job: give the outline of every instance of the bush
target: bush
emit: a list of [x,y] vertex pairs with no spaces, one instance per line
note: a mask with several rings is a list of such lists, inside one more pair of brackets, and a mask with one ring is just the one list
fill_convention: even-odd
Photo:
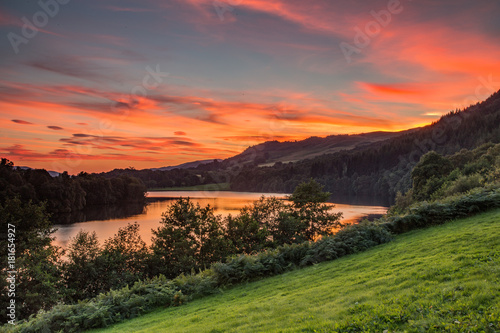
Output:
[[432,198],[442,198],[464,193],[475,188],[483,186],[484,179],[481,175],[477,174],[467,176],[463,175],[458,176],[455,180],[445,182],[441,188],[432,195]]
[[449,197],[441,201],[429,202],[424,201],[416,204],[411,207],[406,215],[388,217],[382,221],[382,225],[395,234],[401,234],[416,229],[444,223],[450,220],[471,215],[494,208],[500,207],[500,188],[495,188],[495,185],[488,188],[479,188],[471,191],[464,195]]
[[[19,332],[78,332],[94,328],[105,327],[124,320],[136,317],[158,307],[179,306],[194,297],[216,292],[212,274],[205,272],[192,277],[179,277],[174,280],[168,280],[163,276],[140,282],[136,282],[131,288],[127,287],[101,294],[91,300],[87,300],[71,305],[58,305],[48,312],[41,312],[35,317],[31,317],[29,321],[22,323],[14,329]],[[183,292],[192,293],[187,295]]]
[[315,242],[307,242],[299,244],[281,246],[274,250],[262,252],[256,255],[245,255],[235,256],[231,258],[225,263],[216,263],[212,267],[219,285],[229,285],[254,280],[261,277],[277,275],[295,268],[314,264],[339,258],[345,255],[356,253],[367,249],[376,245],[390,241],[392,238],[388,230],[380,226],[366,221],[360,224],[348,226],[343,229],[336,234],[330,237],[325,237]]

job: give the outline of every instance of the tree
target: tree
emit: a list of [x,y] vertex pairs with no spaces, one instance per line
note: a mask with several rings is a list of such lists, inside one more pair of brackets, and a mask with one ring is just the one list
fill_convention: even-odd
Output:
[[146,261],[148,257],[148,249],[145,243],[139,235],[139,224],[136,222],[119,229],[117,234],[105,241],[104,248],[101,254],[107,267],[106,274],[107,285],[106,289],[116,289],[135,282],[146,277]]
[[66,300],[71,302],[92,297],[100,293],[130,285],[137,281],[146,277],[146,262],[148,255],[148,250],[145,243],[139,235],[139,225],[135,223],[119,229],[117,234],[105,241],[104,246],[101,247],[95,232],[80,231],[72,240],[68,248],[68,261],[64,266],[64,273],[67,290]]
[[[0,313],[3,318],[7,318],[6,314],[7,302],[10,302],[10,295],[6,292],[7,284],[7,278],[11,276],[15,277],[15,299],[17,319],[25,319],[42,309],[48,309],[60,300],[61,254],[61,250],[51,244],[52,240],[51,236],[54,231],[49,220],[43,204],[36,205],[31,202],[23,203],[18,197],[11,199],[7,199],[4,204],[0,204],[0,225],[1,229],[0,246],[3,252],[0,258],[1,271],[0,286],[2,292],[0,297],[1,307]],[[15,249],[13,256],[15,260],[9,262],[6,249]],[[15,271],[18,273],[12,274],[8,271]]]
[[453,170],[453,166],[450,161],[434,151],[430,151],[421,157],[420,161],[416,165],[411,173],[413,184],[413,195],[416,200],[424,200],[429,199],[432,194],[440,188],[444,181],[444,178]]
[[162,216],[161,225],[157,230],[153,230],[152,248],[153,252],[153,262],[152,275],[163,274],[169,277],[174,277],[182,273],[188,273],[192,270],[202,269],[227,256],[229,244],[224,238],[224,232],[221,215],[215,216],[213,208],[208,205],[203,208],[193,203],[189,198],[179,198]]
[[274,197],[267,197],[262,196],[259,200],[254,202],[251,206],[241,210],[241,215],[247,215],[256,222],[260,227],[259,232],[263,235],[267,235],[266,239],[261,243],[261,247],[274,247],[285,244],[298,243],[305,240],[302,233],[305,228],[304,223],[293,215],[290,205],[286,204],[284,200],[278,199]]
[[325,204],[331,194],[327,192],[323,192],[323,186],[318,183],[314,180],[310,178],[309,182],[304,182],[298,185],[292,194],[287,198],[292,202],[293,216],[302,223],[302,227],[299,231],[303,236],[305,240],[313,240],[319,236],[332,234],[335,228],[341,227],[340,219],[343,213],[335,213],[331,212],[334,206]]
[[250,254],[261,250],[267,246],[270,245],[268,241],[270,236],[270,234],[266,226],[261,224],[252,216],[250,208],[245,208],[240,211],[240,214],[234,217],[230,215],[225,219],[226,223],[226,238],[231,241],[231,253],[238,254],[243,253]]
[[293,202],[294,206],[297,208],[313,204],[318,204],[326,202],[329,198],[331,194],[323,191],[323,186],[311,178],[308,182],[303,182],[296,187],[292,195],[288,196],[288,199]]
[[67,301],[72,302],[83,299],[92,297],[105,290],[104,283],[106,283],[105,279],[104,270],[106,269],[101,257],[101,248],[95,231],[91,233],[81,230],[71,241],[68,247],[68,261],[63,265],[64,273],[64,278],[66,286],[66,295]]

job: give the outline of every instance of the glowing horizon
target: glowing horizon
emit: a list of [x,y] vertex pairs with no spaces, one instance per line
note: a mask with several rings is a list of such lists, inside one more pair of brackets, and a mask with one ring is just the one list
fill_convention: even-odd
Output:
[[238,154],[248,147],[269,140],[300,140],[312,136],[404,130],[429,124],[448,112],[483,100],[500,88],[500,2],[489,0],[478,3],[445,0],[438,3],[426,0],[345,1],[333,3],[322,0],[307,2],[296,0],[190,0],[100,1],[43,0],[27,3],[14,1],[0,4],[0,144],[0,157],[6,157],[16,164],[74,174],[81,171],[98,172],[131,166],[138,169],[168,166],[198,160],[225,158]]

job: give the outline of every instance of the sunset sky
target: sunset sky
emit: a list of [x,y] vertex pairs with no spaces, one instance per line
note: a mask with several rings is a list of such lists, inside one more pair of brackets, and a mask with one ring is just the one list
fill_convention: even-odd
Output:
[[311,136],[378,131],[397,131],[431,123],[449,111],[470,105],[484,99],[500,88],[500,2],[496,0],[468,1],[457,0],[427,1],[423,0],[331,1],[311,0],[143,0],[139,1],[55,0],[27,1],[3,0],[0,5],[0,157],[6,157],[16,164],[74,173],[82,171],[97,172],[132,166],[138,169],[174,165],[195,160],[230,157],[250,146],[269,140],[298,140]]

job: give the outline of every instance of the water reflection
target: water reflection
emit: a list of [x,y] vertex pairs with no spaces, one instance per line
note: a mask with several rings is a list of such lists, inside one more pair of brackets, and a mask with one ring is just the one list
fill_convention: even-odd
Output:
[[[102,242],[117,233],[118,229],[136,221],[140,224],[140,234],[142,238],[149,246],[151,242],[152,230],[158,228],[162,213],[166,211],[169,205],[180,197],[189,197],[203,207],[209,205],[214,208],[216,213],[225,216],[229,214],[238,214],[241,208],[252,203],[260,198],[262,194],[258,193],[227,192],[185,191],[177,191],[173,192],[148,192],[148,205],[129,205],[118,207],[100,207],[96,209],[89,209],[58,221],[54,244],[66,248],[70,239],[74,237],[80,230],[95,231]],[[335,204],[334,210],[343,212],[343,221],[352,223],[368,215],[384,215],[388,208],[382,206]],[[266,196],[273,196],[284,199],[286,195],[280,194],[263,194]]]
[[81,211],[74,212],[70,214],[61,214],[52,217],[52,221],[56,224],[70,224],[79,222],[83,222],[99,220],[103,221],[113,219],[130,217],[142,214],[147,205],[143,204],[132,203],[134,204],[118,205],[106,205],[87,208]]

